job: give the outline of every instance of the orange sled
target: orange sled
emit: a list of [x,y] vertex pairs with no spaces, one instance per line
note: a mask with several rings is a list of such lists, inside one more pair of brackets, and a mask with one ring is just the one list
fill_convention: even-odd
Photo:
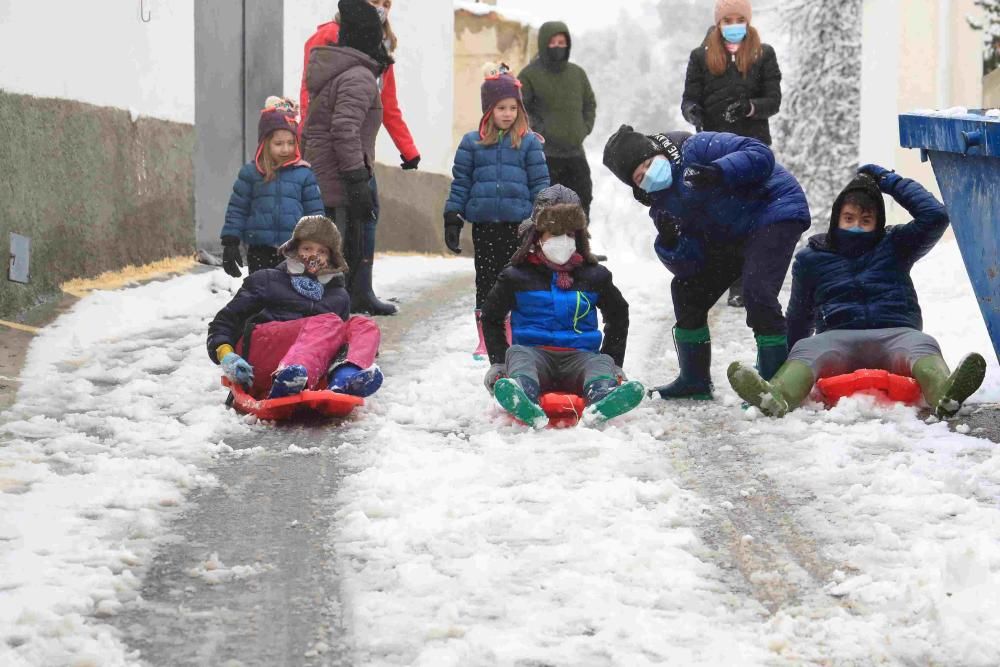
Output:
[[817,381],[816,385],[828,405],[836,405],[840,398],[860,392],[872,393],[889,402],[899,402],[907,404],[915,404],[921,399],[922,393],[919,385],[914,378],[896,375],[884,370],[861,369],[852,373],[824,378]]
[[357,407],[364,405],[364,398],[337,393],[328,390],[318,391],[303,391],[298,394],[282,398],[258,400],[224,376],[221,383],[231,391],[231,400],[226,404],[242,414],[252,414],[262,420],[271,421],[287,420],[298,414],[305,412],[332,417],[343,417],[348,415]]
[[552,392],[541,395],[539,402],[540,406],[549,418],[549,428],[567,428],[576,426],[586,406],[583,397],[574,394]]

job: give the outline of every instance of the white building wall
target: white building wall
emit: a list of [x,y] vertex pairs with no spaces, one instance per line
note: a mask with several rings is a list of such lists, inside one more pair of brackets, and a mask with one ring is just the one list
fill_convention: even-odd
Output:
[[[129,109],[140,115],[187,123],[194,123],[194,0],[0,0],[0,89],[14,93],[76,100],[96,105]],[[148,23],[140,19],[140,6],[144,6],[150,19]]]
[[[394,4],[391,15],[392,26],[399,39],[395,68],[400,106],[422,157],[419,169],[449,175],[453,156],[451,150],[451,130],[454,105],[453,76],[454,12],[452,0],[420,0]],[[285,94],[298,99],[304,58],[304,43],[319,24],[330,21],[336,12],[336,0],[286,0],[284,14]],[[377,160],[389,165],[399,165],[399,153],[384,129],[378,135]]]

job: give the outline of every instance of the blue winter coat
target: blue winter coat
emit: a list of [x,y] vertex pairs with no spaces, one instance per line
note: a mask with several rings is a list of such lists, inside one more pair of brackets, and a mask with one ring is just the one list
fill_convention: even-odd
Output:
[[945,206],[917,182],[891,174],[883,181],[882,191],[890,195],[915,218],[907,224],[887,228],[881,241],[871,250],[857,257],[845,256],[832,247],[826,233],[813,236],[806,247],[797,253],[792,270],[792,291],[787,313],[789,346],[813,333],[839,329],[860,330],[899,327],[922,329],[922,316],[916,292],[909,274],[914,263],[930,251],[947,229],[949,219]]
[[[661,262],[679,278],[690,277],[704,269],[705,246],[741,245],[754,229],[780,222],[799,222],[804,232],[811,225],[811,218],[805,194],[796,179],[776,161],[770,148],[758,140],[720,132],[702,132],[689,137],[681,146],[681,165],[673,165],[673,183],[671,188],[651,194],[651,217],[666,213],[680,221],[681,236],[675,248],[665,248],[657,237],[654,248]],[[693,164],[714,165],[721,169],[723,181],[719,186],[700,190],[689,187],[683,180],[684,170]]]
[[456,211],[472,223],[520,222],[530,217],[535,197],[550,184],[547,165],[541,141],[534,133],[528,133],[522,140],[519,148],[514,148],[509,134],[505,134],[499,143],[491,146],[481,145],[478,130],[464,136],[457,151],[453,168],[453,183],[445,208],[446,212]]
[[254,162],[247,163],[241,168],[228,205],[221,237],[232,236],[249,245],[278,247],[290,238],[296,224],[305,215],[323,215],[325,211],[321,194],[315,175],[307,162],[301,160],[277,170],[274,180],[267,183]]
[[324,287],[324,296],[318,301],[314,301],[298,293],[292,285],[291,278],[283,263],[274,269],[262,269],[250,274],[232,300],[220,310],[209,325],[207,344],[209,357],[217,364],[216,351],[220,345],[227,344],[235,347],[241,337],[248,322],[261,323],[275,321],[290,321],[321,314],[334,313],[346,321],[350,316],[350,298],[346,289],[343,274],[335,274]]
[[[567,291],[556,285],[556,273],[546,266],[526,262],[505,268],[500,274],[483,307],[484,336],[492,363],[503,363],[508,348],[504,332],[504,318],[510,312],[513,344],[533,347],[547,346],[605,353],[612,357],[618,366],[623,366],[629,324],[628,303],[613,283],[610,271],[602,265],[583,264],[572,272],[574,283]],[[598,325],[597,310],[601,312],[605,324],[603,337]]]

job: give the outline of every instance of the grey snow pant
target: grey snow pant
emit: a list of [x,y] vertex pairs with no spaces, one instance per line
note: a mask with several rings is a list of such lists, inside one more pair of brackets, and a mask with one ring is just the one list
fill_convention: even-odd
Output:
[[914,363],[924,357],[941,354],[940,347],[934,338],[918,330],[905,327],[863,330],[830,330],[796,342],[789,354],[788,361],[797,361],[807,364],[811,367],[816,378],[829,377],[853,372],[860,369],[879,369],[903,376],[912,376],[911,370]]
[[507,351],[505,360],[507,376],[514,379],[521,375],[537,382],[542,393],[556,391],[583,395],[585,387],[593,381],[603,379],[613,379],[617,376],[615,364],[610,356],[601,353],[574,350],[566,351],[557,351],[518,345],[513,345]]

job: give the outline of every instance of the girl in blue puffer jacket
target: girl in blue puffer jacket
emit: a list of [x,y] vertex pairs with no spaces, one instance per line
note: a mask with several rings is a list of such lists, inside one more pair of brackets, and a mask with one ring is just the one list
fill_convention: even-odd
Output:
[[461,253],[460,234],[465,221],[472,223],[476,280],[476,318],[479,340],[474,356],[481,359],[486,353],[481,318],[481,309],[500,272],[519,248],[517,230],[520,223],[530,217],[535,197],[551,183],[541,139],[531,131],[521,95],[521,84],[504,65],[488,66],[486,79],[481,88],[483,117],[479,129],[464,136],[456,153],[451,191],[444,212],[445,242],[450,251]]
[[274,268],[284,259],[278,251],[279,247],[290,239],[296,224],[304,216],[323,215],[325,211],[317,180],[308,163],[301,159],[297,129],[297,113],[294,102],[273,96],[267,99],[258,124],[258,147],[254,161],[247,163],[240,170],[227,209],[221,236],[224,270],[233,277],[240,277],[243,263],[240,247],[242,242],[248,246],[247,264],[250,274],[262,268]]
[[674,335],[681,375],[673,382],[655,389],[663,399],[709,399],[713,396],[710,373],[711,343],[707,323],[707,313],[735,280],[742,276],[747,322],[755,334],[760,374],[769,379],[788,357],[787,328],[778,296],[798,240],[811,223],[807,200],[797,180],[776,161],[770,148],[758,140],[723,132],[676,132],[646,136],[624,125],[608,141],[604,151],[604,164],[621,180],[632,188],[636,199],[650,207],[650,214],[658,232],[654,248],[661,262],[674,274],[671,291],[676,320]]

